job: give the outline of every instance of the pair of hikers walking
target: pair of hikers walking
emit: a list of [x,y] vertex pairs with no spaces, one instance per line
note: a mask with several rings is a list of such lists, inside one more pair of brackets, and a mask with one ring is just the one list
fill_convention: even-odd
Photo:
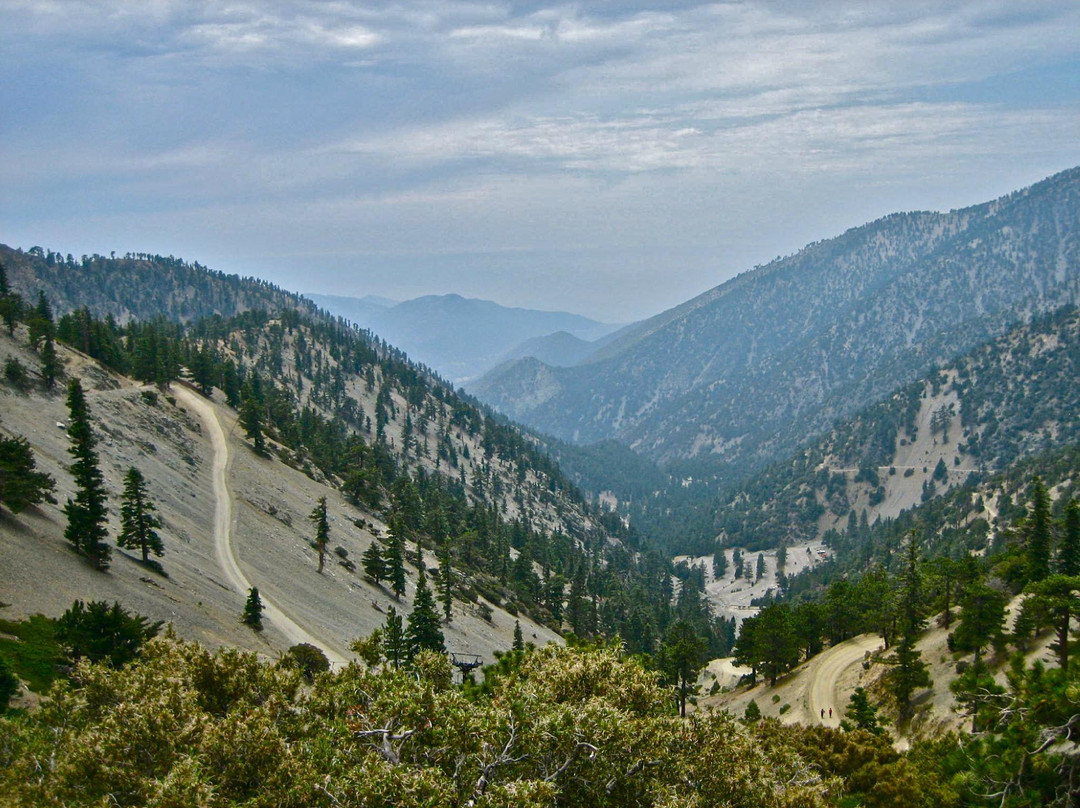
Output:
[[[828,715],[831,720],[833,714],[833,710],[830,706],[828,709]],[[826,711],[824,707],[821,710],[821,719],[824,720]]]

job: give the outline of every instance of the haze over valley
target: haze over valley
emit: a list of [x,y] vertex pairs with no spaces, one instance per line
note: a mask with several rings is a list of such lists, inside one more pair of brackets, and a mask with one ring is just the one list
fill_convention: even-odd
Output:
[[1080,801],[1080,173],[1077,145],[1080,6],[1066,2],[519,4],[272,2],[237,4],[0,2],[4,119],[0,142],[0,806],[703,806],[821,808],[1076,806]]

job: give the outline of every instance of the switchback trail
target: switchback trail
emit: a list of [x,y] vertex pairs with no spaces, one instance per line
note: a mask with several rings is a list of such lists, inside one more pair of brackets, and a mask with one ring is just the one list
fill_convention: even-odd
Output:
[[[226,478],[230,462],[229,446],[213,405],[199,394],[178,383],[172,388],[177,397],[200,417],[208,432],[214,453],[212,472],[212,482],[215,499],[214,540],[216,556],[222,570],[236,591],[245,597],[252,585],[240,568],[232,542],[232,518],[233,498]],[[265,616],[283,633],[291,645],[305,643],[321,648],[334,666],[345,664],[349,657],[343,652],[316,638],[294,621],[264,595],[260,594]]]

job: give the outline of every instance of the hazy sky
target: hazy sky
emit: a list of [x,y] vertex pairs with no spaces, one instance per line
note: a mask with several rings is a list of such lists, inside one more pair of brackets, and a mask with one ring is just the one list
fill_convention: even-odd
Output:
[[75,253],[145,251],[182,256],[227,272],[264,277],[298,291],[395,297],[454,292],[514,305],[569,310],[612,321],[636,319],[676,304],[752,266],[895,210],[957,207],[988,199],[1080,162],[1080,4],[1076,0],[975,2],[617,2],[377,2],[138,0],[0,0],[0,242]]

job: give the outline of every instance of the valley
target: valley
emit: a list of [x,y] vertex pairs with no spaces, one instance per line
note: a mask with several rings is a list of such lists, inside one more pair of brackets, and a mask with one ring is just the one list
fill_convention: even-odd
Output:
[[[1052,687],[1067,693],[1071,634],[1080,611],[1080,459],[1080,313],[1075,306],[1076,266],[1061,258],[1046,278],[1045,254],[1072,255],[1075,170],[989,205],[961,212],[892,216],[755,271],[590,349],[555,335],[583,364],[522,361],[536,375],[510,382],[516,408],[559,406],[561,439],[516,424],[464,395],[393,345],[285,290],[157,255],[61,257],[59,253],[0,248],[4,274],[0,426],[7,452],[27,451],[55,485],[52,498],[1,511],[0,642],[28,678],[31,634],[48,624],[60,639],[81,603],[119,604],[164,630],[129,667],[99,674],[78,661],[77,644],[56,639],[52,678],[105,676],[113,688],[159,658],[184,668],[199,653],[275,677],[303,676],[317,699],[359,676],[377,690],[405,675],[396,699],[426,698],[427,689],[501,715],[496,693],[551,687],[588,669],[585,700],[620,692],[619,732],[644,720],[658,736],[719,721],[741,742],[784,728],[779,748],[814,760],[805,739],[826,731],[831,744],[869,744],[896,766],[942,741],[982,750],[1014,731],[1003,699],[1024,700],[1047,669]],[[71,539],[73,504],[86,494],[74,464],[74,389],[84,390],[107,506],[101,529],[112,538],[127,530],[127,480],[137,468],[159,515],[164,554],[151,564],[111,540],[96,558]],[[1037,277],[1038,294],[991,304],[985,295],[948,323],[927,308],[904,308],[927,277],[990,255],[998,265],[997,286]],[[746,323],[774,306],[790,308],[793,279],[822,278],[840,302],[831,321],[813,302],[800,329],[788,322],[767,338]],[[354,741],[395,767],[418,729],[347,713]],[[571,378],[598,382],[617,366],[634,378],[641,401],[585,392],[598,414],[581,415],[564,396]],[[1041,719],[1024,737],[1058,739],[1051,756],[1063,767],[1079,761],[1068,726]],[[543,763],[539,783],[573,769],[582,748],[601,756],[594,727],[557,763]],[[905,336],[867,352],[852,342],[856,326],[886,331],[886,309]],[[48,691],[25,692],[26,728],[52,714]],[[542,720],[546,707],[506,717],[505,756],[517,742],[517,721]],[[449,660],[475,659],[486,666],[457,685]],[[644,763],[607,776],[606,794],[632,781]],[[711,355],[695,370],[682,354],[712,340]],[[953,775],[941,770],[924,786],[937,794]],[[320,680],[303,660],[321,660],[329,672]],[[1046,235],[1045,211],[1067,211]],[[256,589],[261,625],[247,622]],[[884,273],[875,286],[859,275],[869,267]],[[976,248],[960,238],[996,232]],[[520,679],[541,665],[543,681]],[[297,715],[324,709],[295,703]]]

